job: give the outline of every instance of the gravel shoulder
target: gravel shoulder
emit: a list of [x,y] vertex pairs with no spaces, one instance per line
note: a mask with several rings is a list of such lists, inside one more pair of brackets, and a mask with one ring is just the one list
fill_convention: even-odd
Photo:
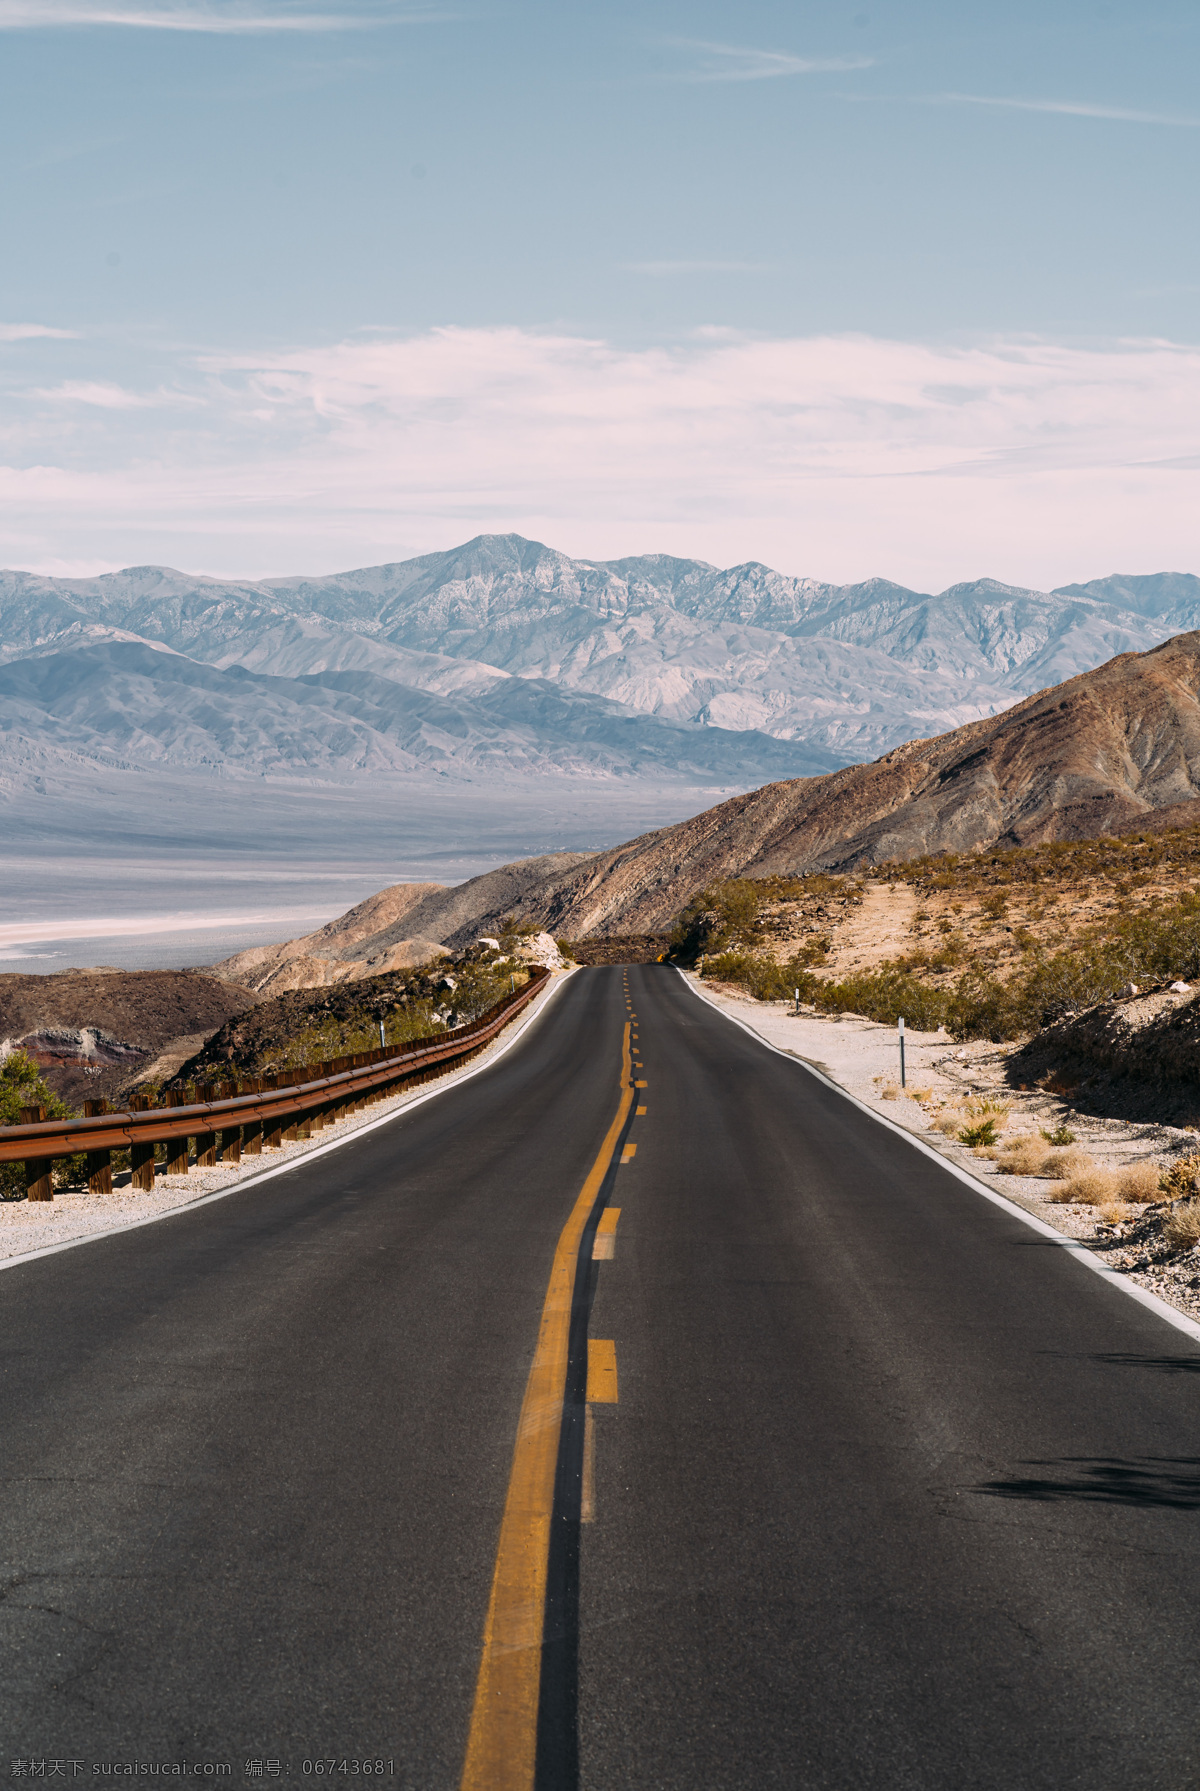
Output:
[[688,980],[712,1002],[758,1032],[767,1042],[813,1064],[856,1098],[1063,1235],[1090,1244],[1099,1258],[1193,1319],[1200,1319],[1200,1249],[1169,1257],[1155,1248],[1146,1218],[1134,1210],[1123,1223],[1105,1223],[1093,1207],[1079,1203],[1063,1204],[1046,1197],[1058,1185],[1043,1177],[997,1173],[993,1157],[942,1134],[934,1123],[938,1114],[968,1100],[993,1100],[1010,1108],[1004,1135],[1025,1132],[1037,1135],[1067,1126],[1079,1145],[1101,1168],[1116,1172],[1147,1161],[1162,1169],[1200,1149],[1196,1130],[1148,1121],[1102,1118],[1078,1110],[1066,1099],[1038,1089],[1014,1091],[1004,1076],[1011,1047],[976,1041],[959,1045],[942,1033],[906,1032],[906,1093],[900,1092],[897,1030],[854,1014],[828,1015],[803,1010],[797,1015],[787,1003],[760,1002],[727,985],[708,983],[689,973]]
[[289,1143],[235,1166],[198,1169],[193,1166],[186,1175],[157,1174],[153,1191],[142,1192],[131,1187],[129,1172],[115,1177],[112,1195],[91,1195],[85,1187],[56,1190],[53,1202],[0,1202],[0,1263],[151,1220],[217,1193],[232,1190],[334,1145],[463,1080],[512,1047],[518,1037],[532,1024],[566,976],[555,974],[519,1017],[469,1063],[431,1084],[418,1085],[323,1129],[317,1139]]

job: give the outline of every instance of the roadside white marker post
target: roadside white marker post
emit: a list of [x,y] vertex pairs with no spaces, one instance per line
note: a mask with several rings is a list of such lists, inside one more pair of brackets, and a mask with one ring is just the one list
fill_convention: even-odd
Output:
[[905,1061],[905,1029],[904,1020],[901,1016],[898,1021],[899,1052],[900,1060],[900,1080],[902,1089],[906,1088]]
[[380,1017],[379,1024],[380,1045],[381,1049],[386,1049],[386,1045],[384,1021]]
[[795,1005],[795,1010],[798,1015],[800,1008],[800,992],[798,987],[794,989]]

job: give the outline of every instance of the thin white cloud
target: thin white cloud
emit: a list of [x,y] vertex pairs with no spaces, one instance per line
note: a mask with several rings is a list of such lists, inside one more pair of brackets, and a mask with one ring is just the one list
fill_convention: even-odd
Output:
[[932,97],[925,103],[973,105],[1038,113],[1044,113],[1122,122],[1186,128],[1200,128],[1200,118],[1115,107],[1086,102],[1059,100],[1040,100],[950,92]]
[[693,52],[699,57],[695,66],[680,73],[674,78],[692,82],[740,82],[826,72],[845,72],[873,66],[873,59],[860,56],[825,58],[802,57],[790,52],[765,50],[700,40],[672,39],[673,46]]
[[320,33],[363,28],[399,22],[422,22],[436,16],[432,13],[394,10],[369,16],[296,11],[252,11],[246,8],[196,5],[113,5],[101,0],[0,0],[0,30],[97,26],[109,26],[182,32],[245,35],[279,32]]
[[130,410],[154,407],[163,402],[162,396],[135,393],[114,383],[99,381],[66,381],[53,388],[38,388],[33,395],[41,399],[56,403],[86,405],[107,410]]
[[72,403],[10,393],[0,415],[0,564],[163,562],[247,575],[364,564],[447,546],[479,532],[513,530],[594,558],[661,550],[730,565],[753,557],[790,571],[845,581],[880,573],[929,590],[981,573],[1040,588],[1125,567],[1197,567],[1194,520],[1200,501],[1194,417],[1200,412],[1200,347],[1147,340],[1083,347],[1026,339],[948,346],[852,336],[761,338],[724,330],[634,350],[599,339],[507,328],[441,329],[404,337],[373,333],[340,343],[178,362],[150,401],[132,403],[102,379],[58,388]]
[[8,324],[0,323],[0,342],[12,342],[36,339],[78,339],[78,332],[32,323],[16,323]]
[[681,260],[654,260],[621,264],[622,270],[657,277],[706,273],[761,273],[770,271],[770,264],[732,260]]

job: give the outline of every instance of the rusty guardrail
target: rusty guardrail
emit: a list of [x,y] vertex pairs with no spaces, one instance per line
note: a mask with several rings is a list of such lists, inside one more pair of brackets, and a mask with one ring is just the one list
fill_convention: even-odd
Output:
[[86,1151],[90,1190],[99,1193],[111,1192],[111,1151],[130,1149],[134,1186],[148,1190],[154,1186],[155,1144],[174,1143],[181,1147],[167,1158],[167,1172],[187,1172],[187,1138],[197,1137],[197,1167],[214,1166],[220,1156],[230,1162],[304,1136],[393,1091],[397,1085],[426,1079],[438,1065],[469,1057],[484,1047],[544,986],[551,972],[536,968],[528,981],[473,1023],[396,1054],[383,1047],[303,1067],[292,1080],[269,1076],[201,1086],[216,1097],[184,1104],[182,1095],[169,1090],[165,1104],[154,1108],[146,1097],[132,1097],[129,1108],[104,1112],[105,1103],[88,1103],[84,1118],[45,1120],[40,1109],[22,1109],[22,1124],[0,1128],[0,1163],[23,1162],[28,1199],[51,1199],[52,1161]]

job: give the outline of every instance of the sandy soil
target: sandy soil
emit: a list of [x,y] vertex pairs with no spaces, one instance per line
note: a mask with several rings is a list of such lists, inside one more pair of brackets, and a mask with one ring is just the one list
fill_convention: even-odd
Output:
[[[159,1171],[153,1193],[133,1190],[128,1172],[115,1178],[111,1196],[93,1196],[84,1187],[57,1191],[52,1202],[0,1202],[0,1261],[90,1235],[104,1234],[186,1205],[208,1194],[237,1186],[281,1165],[290,1163],[396,1113],[431,1093],[431,1085],[426,1084],[394,1096],[321,1131],[315,1139],[283,1144],[279,1149],[244,1159],[240,1166],[190,1170],[188,1174],[169,1176]],[[471,1063],[439,1080],[437,1088],[447,1088],[506,1049],[545,1004],[561,976],[556,976],[522,1013],[517,1024],[501,1033]]]
[[911,948],[913,921],[918,905],[916,894],[904,884],[890,886],[880,883],[869,883],[864,887],[860,904],[844,910],[845,918],[831,930],[831,953],[821,973],[832,981],[856,971],[870,969],[883,960],[901,955]]
[[1168,1260],[1145,1242],[1146,1222],[1133,1207],[1125,1223],[1105,1224],[1090,1205],[1053,1203],[1046,1195],[1058,1185],[1044,1178],[997,1173],[994,1158],[943,1135],[933,1124],[939,1111],[952,1110],[968,1098],[991,1098],[1011,1109],[1001,1135],[1035,1134],[1067,1126],[1081,1148],[1103,1168],[1117,1171],[1147,1160],[1161,1168],[1200,1149],[1200,1138],[1192,1128],[1100,1118],[1076,1111],[1067,1100],[1038,1090],[1014,1092],[1003,1078],[1008,1047],[981,1042],[958,1045],[941,1033],[906,1032],[906,1093],[900,1092],[897,1030],[855,1015],[830,1016],[802,1010],[797,1016],[786,1003],[762,1003],[729,986],[689,980],[709,998],[775,1045],[813,1064],[866,1105],[913,1133],[930,1147],[1065,1236],[1092,1243],[1101,1259],[1194,1319],[1200,1319],[1200,1249]]

